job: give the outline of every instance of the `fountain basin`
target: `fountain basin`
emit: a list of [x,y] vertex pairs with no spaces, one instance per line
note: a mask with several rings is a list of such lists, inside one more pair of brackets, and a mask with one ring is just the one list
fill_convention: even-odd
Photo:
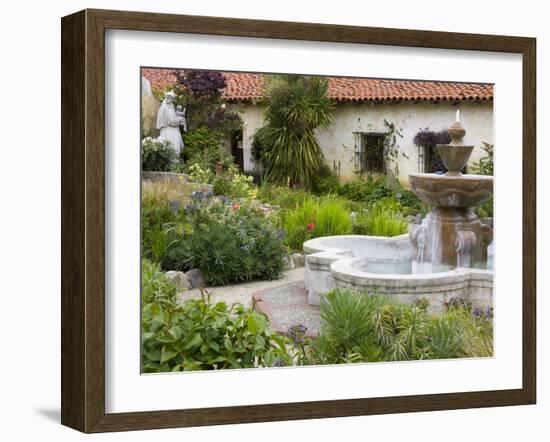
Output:
[[493,176],[472,175],[468,174],[461,175],[415,174],[410,174],[409,179],[412,191],[424,202],[428,204],[441,207],[456,208],[465,208],[475,206],[481,204],[489,199],[493,193]]
[[356,235],[346,235],[317,238],[304,243],[304,251],[306,255],[306,288],[308,292],[308,302],[312,305],[319,305],[323,294],[335,288],[346,288],[358,291],[391,296],[403,302],[411,302],[423,298],[429,299],[429,312],[441,312],[444,308],[444,301],[456,296],[470,302],[475,307],[485,308],[492,305],[493,289],[493,272],[489,270],[469,268],[458,268],[434,273],[412,274],[413,246],[407,234],[391,238]]

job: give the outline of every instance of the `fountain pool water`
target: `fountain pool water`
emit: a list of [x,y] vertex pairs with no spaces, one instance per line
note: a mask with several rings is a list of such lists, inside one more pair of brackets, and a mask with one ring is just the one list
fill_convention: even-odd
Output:
[[466,164],[474,146],[465,146],[462,141],[466,132],[458,119],[448,130],[452,140],[449,145],[438,145],[439,154],[448,171],[444,174],[413,174],[409,176],[411,187],[420,199],[433,206],[433,210],[418,224],[411,224],[408,234],[391,238],[354,235],[337,236],[317,238],[303,243],[306,256],[306,283],[309,304],[319,305],[322,294],[336,287],[348,288],[393,296],[405,302],[413,302],[421,297],[430,300],[429,308],[432,312],[443,309],[443,302],[452,297],[459,297],[469,301],[476,307],[492,306],[493,284],[492,257],[492,228],[480,220],[472,211],[472,207],[482,203],[492,197],[493,185],[493,176],[464,175],[460,172]]

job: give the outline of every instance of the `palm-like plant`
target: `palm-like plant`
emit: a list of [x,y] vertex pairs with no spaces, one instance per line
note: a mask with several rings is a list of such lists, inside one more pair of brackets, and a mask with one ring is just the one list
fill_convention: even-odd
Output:
[[269,182],[293,187],[297,186],[310,187],[312,179],[324,163],[324,156],[314,134],[315,129],[324,129],[331,123],[333,104],[327,95],[328,84],[326,80],[316,77],[288,75],[289,76],[274,76],[269,81],[267,95],[267,106],[264,116],[266,124],[254,134],[255,144],[260,146],[261,152],[261,160],[264,171],[264,179]]

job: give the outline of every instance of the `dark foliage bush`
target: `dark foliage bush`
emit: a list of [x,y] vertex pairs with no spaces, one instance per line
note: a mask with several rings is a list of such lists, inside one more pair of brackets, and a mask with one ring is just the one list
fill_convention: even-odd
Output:
[[142,140],[142,147],[141,151],[142,155],[142,171],[170,171],[177,160],[177,156],[175,151],[169,142],[155,139],[149,137]]
[[205,71],[191,70],[189,71],[180,71],[179,78],[179,82],[185,86],[189,92],[197,96],[206,97],[219,96],[222,90],[226,85],[225,79],[221,73],[216,71]]
[[416,146],[434,149],[436,148],[437,144],[447,144],[451,142],[451,138],[446,129],[441,131],[433,131],[426,128],[419,131],[413,138],[413,142]]
[[340,184],[338,179],[327,164],[324,164],[320,169],[318,173],[312,179],[311,188],[311,192],[316,195],[338,194],[340,189]]
[[193,234],[190,239],[191,266],[202,270],[209,285],[215,286],[236,282],[277,278],[283,270],[283,258],[286,252],[278,231],[259,212],[237,205],[230,206],[220,203],[216,203],[200,210],[192,221],[193,227]]
[[344,184],[340,188],[339,194],[347,199],[358,202],[373,203],[380,199],[391,195],[392,191],[388,186],[386,177],[382,176],[378,177],[368,176],[366,179],[362,177]]
[[267,221],[262,213],[238,205],[212,201],[212,196],[202,198],[202,194],[193,197],[193,203],[187,206],[184,213],[172,213],[163,206],[144,210],[142,240],[144,256],[160,264],[164,270],[178,270],[185,271],[195,267],[201,270],[210,286],[223,285],[235,282],[278,278],[283,269],[283,261],[286,251],[279,231]]

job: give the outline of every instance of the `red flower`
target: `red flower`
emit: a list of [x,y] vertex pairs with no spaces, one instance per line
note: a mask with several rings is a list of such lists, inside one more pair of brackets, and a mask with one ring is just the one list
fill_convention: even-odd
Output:
[[314,230],[315,226],[315,224],[313,223],[308,223],[307,226],[307,230],[311,232],[312,231]]
[[233,203],[232,209],[235,211],[239,210],[241,207],[241,205],[237,203],[235,203],[234,205]]

